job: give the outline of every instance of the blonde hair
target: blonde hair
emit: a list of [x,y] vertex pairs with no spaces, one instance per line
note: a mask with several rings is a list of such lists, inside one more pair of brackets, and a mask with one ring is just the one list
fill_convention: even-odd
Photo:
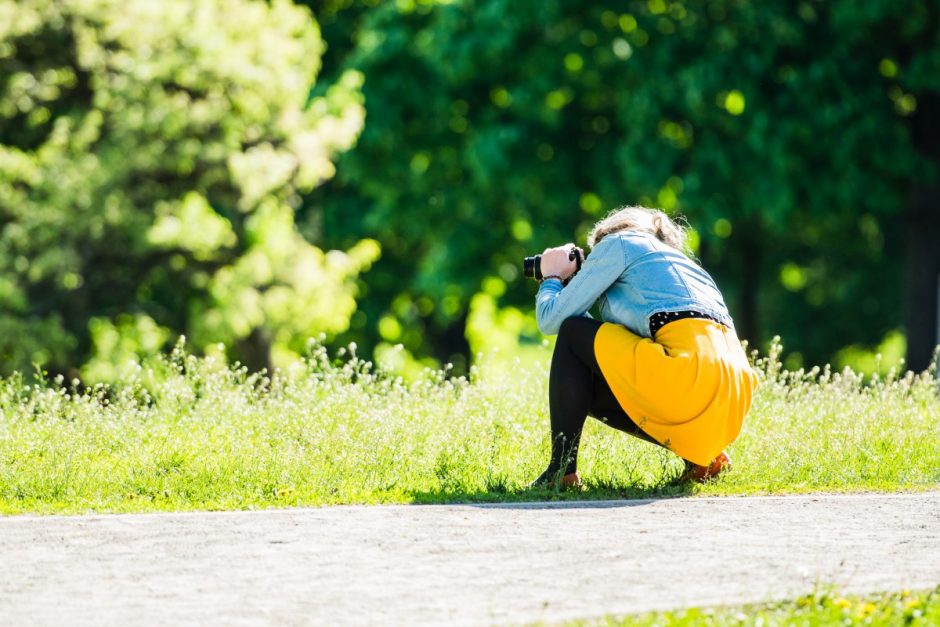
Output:
[[648,233],[656,237],[664,243],[688,255],[686,227],[673,221],[663,211],[639,206],[628,206],[612,210],[608,215],[596,223],[588,235],[587,244],[592,248],[606,236],[615,233],[626,230],[630,230]]

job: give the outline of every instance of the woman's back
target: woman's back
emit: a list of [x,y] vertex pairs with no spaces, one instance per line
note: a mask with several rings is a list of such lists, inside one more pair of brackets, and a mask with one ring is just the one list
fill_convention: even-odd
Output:
[[[639,335],[650,338],[649,319],[656,312],[697,311],[710,316],[733,329],[733,323],[722,296],[711,276],[701,267],[684,254],[647,233],[634,231],[626,231],[606,236],[595,249],[608,239],[614,240],[621,250],[624,258],[624,270],[600,297],[599,304],[602,320],[622,324]],[[612,249],[608,254],[616,254],[616,245]]]

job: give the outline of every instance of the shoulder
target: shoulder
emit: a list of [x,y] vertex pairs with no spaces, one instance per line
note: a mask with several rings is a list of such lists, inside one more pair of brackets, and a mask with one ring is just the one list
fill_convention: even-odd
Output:
[[593,259],[597,261],[614,261],[621,262],[626,259],[626,254],[623,243],[619,237],[619,234],[611,234],[603,238],[592,247],[588,256],[588,260]]
[[644,254],[661,250],[664,245],[654,236],[647,233],[628,230],[608,235],[595,246],[594,250],[605,249],[609,254],[616,251],[626,259],[634,259]]

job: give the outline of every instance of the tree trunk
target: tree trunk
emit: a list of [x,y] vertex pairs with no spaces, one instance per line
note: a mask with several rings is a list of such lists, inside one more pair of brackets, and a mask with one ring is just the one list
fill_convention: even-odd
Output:
[[759,222],[757,218],[751,218],[741,222],[741,228],[734,233],[738,236],[735,247],[739,255],[738,263],[741,270],[741,278],[739,298],[739,320],[735,319],[738,334],[741,339],[747,339],[751,350],[759,347],[761,328],[758,317],[758,290],[762,280],[761,273],[763,252],[762,247],[764,241]]
[[434,357],[440,361],[442,366],[447,363],[453,364],[453,368],[448,372],[448,376],[459,376],[468,374],[471,356],[470,346],[466,336],[466,325],[469,312],[467,307],[439,334],[433,340]]
[[912,193],[907,212],[904,322],[907,339],[907,367],[917,372],[923,371],[930,365],[935,348],[940,341],[938,325],[938,309],[940,305],[938,290],[940,283],[940,186],[921,186]]
[[[936,347],[940,342],[940,285],[940,185],[936,179],[932,181],[918,181],[911,192],[906,213],[906,253],[904,319],[907,341],[907,367],[917,372],[925,370],[930,364]],[[918,109],[910,118],[908,127],[912,141],[919,153],[940,169],[940,92],[927,92],[918,96]]]
[[255,327],[249,336],[237,343],[237,357],[250,372],[257,372],[265,368],[268,373],[272,373],[274,368],[271,356],[271,341],[269,335],[264,329]]

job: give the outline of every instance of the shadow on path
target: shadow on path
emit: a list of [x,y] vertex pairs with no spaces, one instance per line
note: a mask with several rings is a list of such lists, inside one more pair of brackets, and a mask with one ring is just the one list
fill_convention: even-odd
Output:
[[409,493],[412,504],[422,505],[433,504],[466,505],[489,509],[562,509],[585,508],[602,509],[646,505],[655,501],[687,496],[693,493],[693,487],[689,484],[668,484],[644,488],[627,488],[604,485],[593,485],[580,491],[551,489],[515,489],[496,485],[487,490],[447,490],[413,491]]

